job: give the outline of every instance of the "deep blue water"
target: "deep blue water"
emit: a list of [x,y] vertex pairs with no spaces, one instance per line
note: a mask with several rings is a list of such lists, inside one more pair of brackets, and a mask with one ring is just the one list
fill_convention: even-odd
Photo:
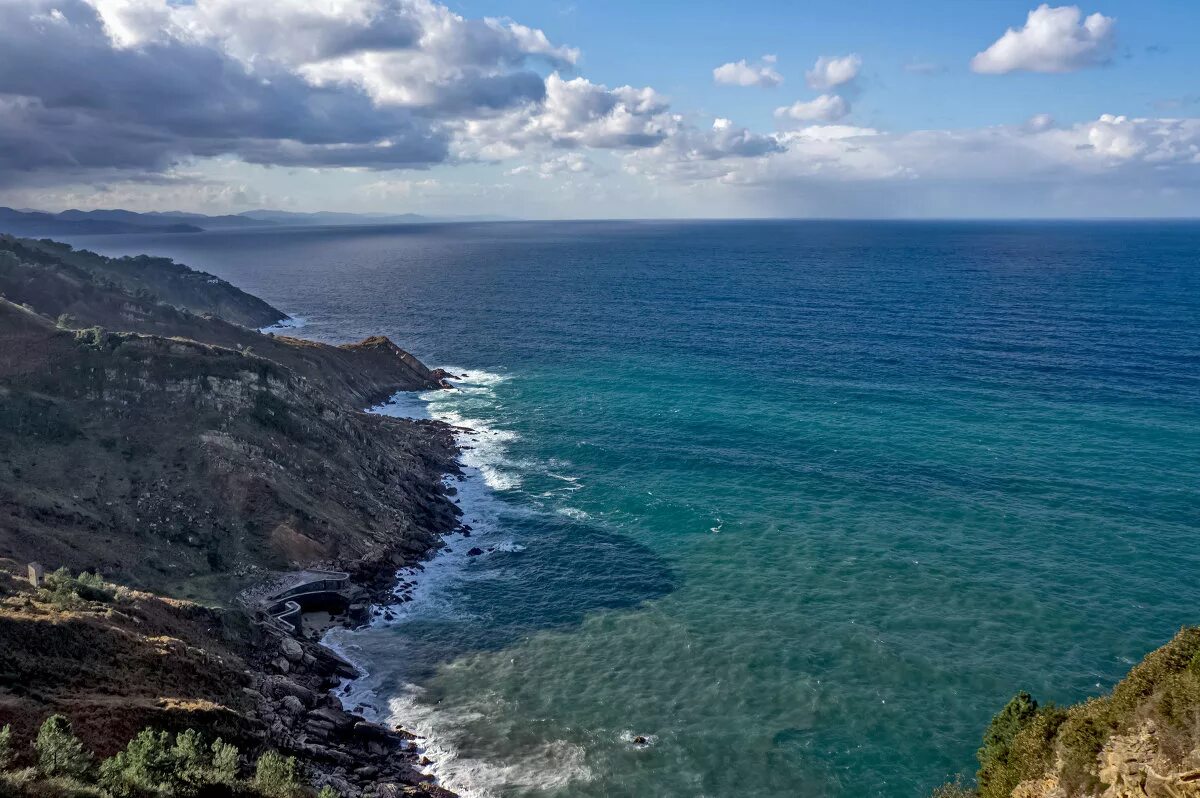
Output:
[[[302,335],[340,341],[384,332],[428,362],[465,371],[461,391],[406,398],[384,412],[429,414],[473,427],[461,500],[477,533],[429,566],[413,601],[395,619],[338,641],[372,672],[354,696],[427,733],[445,782],[472,794],[582,796],[919,796],[956,773],[973,771],[973,753],[990,716],[1019,688],[1047,701],[1072,702],[1105,690],[1146,652],[1200,614],[1200,223],[645,222],[458,225],[91,238],[77,242],[106,253],[153,251],[214,272],[306,320]],[[496,550],[466,558],[470,544]]]

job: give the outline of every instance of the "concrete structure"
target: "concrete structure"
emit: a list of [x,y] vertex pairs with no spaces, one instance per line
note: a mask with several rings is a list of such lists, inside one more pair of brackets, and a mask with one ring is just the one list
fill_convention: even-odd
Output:
[[352,604],[352,596],[360,592],[350,583],[348,574],[343,572],[309,569],[299,574],[300,578],[291,585],[268,596],[263,603],[263,611],[289,633],[294,634],[300,630],[301,617],[305,611],[324,610],[343,613]]
[[44,568],[39,562],[30,562],[27,567],[28,579],[31,585],[35,588],[39,588],[44,584],[45,580]]

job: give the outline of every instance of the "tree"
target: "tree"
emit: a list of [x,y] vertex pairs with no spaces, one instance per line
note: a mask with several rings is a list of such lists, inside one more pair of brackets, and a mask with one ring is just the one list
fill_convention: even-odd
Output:
[[7,724],[0,729],[0,771],[8,769],[12,762],[13,756],[13,752],[11,738],[12,737],[11,726]]
[[201,734],[189,728],[173,737],[168,732],[145,729],[129,742],[125,749],[104,762],[101,767],[101,783],[118,798],[148,794],[154,794],[179,798],[198,794],[207,786],[217,784],[233,786],[237,775],[238,749],[218,739],[209,746]]
[[294,757],[285,757],[275,751],[268,751],[261,756],[257,762],[254,786],[262,793],[273,798],[290,798],[295,795],[301,786],[296,773],[296,761]]
[[36,737],[35,746],[39,768],[45,776],[65,776],[79,778],[85,774],[90,766],[91,756],[83,747],[82,743],[74,736],[71,725],[67,718],[59,714],[51,715],[42,725]]
[[212,770],[214,783],[232,786],[237,779],[239,754],[237,747],[218,738],[213,743],[211,747],[212,757]]

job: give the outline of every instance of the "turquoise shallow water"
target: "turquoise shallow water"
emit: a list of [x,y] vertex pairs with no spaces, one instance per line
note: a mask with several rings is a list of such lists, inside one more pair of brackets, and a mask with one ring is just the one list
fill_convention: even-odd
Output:
[[1200,498],[1200,225],[1192,223],[753,223],[520,224],[89,239],[94,250],[161,252],[222,275],[305,319],[305,334],[339,341],[383,331],[430,362],[466,372],[459,391],[404,398],[384,413],[429,414],[472,427],[459,497],[475,532],[425,568],[414,600],[390,620],[337,641],[371,672],[353,698],[424,731],[443,780],[469,794],[509,796],[918,796],[971,764],[987,718],[1018,688],[1063,703],[1099,693],[1182,624],[1200,621]]

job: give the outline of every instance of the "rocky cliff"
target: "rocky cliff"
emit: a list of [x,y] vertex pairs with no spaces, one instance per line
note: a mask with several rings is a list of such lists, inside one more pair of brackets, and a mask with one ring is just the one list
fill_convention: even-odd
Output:
[[[436,422],[386,418],[361,411],[396,391],[443,388],[444,378],[382,336],[342,347],[261,333],[248,327],[278,320],[279,311],[215,278],[160,259],[109,259],[51,243],[0,237],[0,720],[25,738],[51,711],[67,714],[89,750],[103,757],[122,747],[139,728],[195,728],[236,741],[246,750],[276,749],[298,756],[313,783],[331,785],[338,794],[449,795],[421,781],[415,751],[403,735],[344,712],[327,690],[352,669],[320,646],[250,614],[234,600],[241,590],[290,569],[324,565],[348,571],[363,591],[389,584],[397,568],[426,556],[457,523],[458,511],[442,481],[458,468],[451,430]],[[122,587],[46,590],[12,578],[30,561],[42,562],[63,585],[78,571],[98,571]]]
[[1200,628],[1187,628],[1132,669],[1108,694],[1071,707],[1041,706],[1028,694],[1018,694],[994,719],[979,750],[978,791],[949,787],[940,791],[941,796],[972,795],[989,798],[1200,798]]

